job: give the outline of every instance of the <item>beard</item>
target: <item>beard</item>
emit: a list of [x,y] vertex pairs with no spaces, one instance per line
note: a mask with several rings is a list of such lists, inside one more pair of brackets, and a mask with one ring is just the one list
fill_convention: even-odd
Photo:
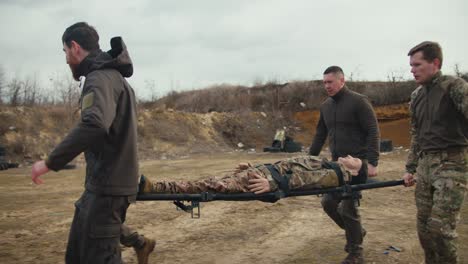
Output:
[[73,77],[76,81],[79,81],[80,74],[78,70],[79,66],[79,64],[69,64],[70,69],[72,73]]

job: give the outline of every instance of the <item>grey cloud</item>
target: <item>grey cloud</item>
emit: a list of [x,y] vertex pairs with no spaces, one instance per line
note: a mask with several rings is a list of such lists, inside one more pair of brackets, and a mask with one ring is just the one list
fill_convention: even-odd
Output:
[[454,63],[459,63],[462,70],[468,71],[468,55],[464,50],[468,44],[468,38],[460,30],[467,22],[468,3],[461,0],[449,0],[442,3],[435,0],[403,0],[385,1],[363,0],[358,1],[334,0],[320,2],[303,0],[281,1],[219,1],[211,0],[189,1],[159,1],[141,0],[120,2],[83,0],[79,1],[0,1],[0,33],[3,37],[0,46],[1,63],[9,71],[38,72],[45,75],[58,71],[67,71],[61,46],[60,37],[66,27],[77,21],[86,21],[97,28],[101,38],[101,46],[105,51],[109,46],[109,39],[117,34],[124,37],[135,65],[135,75],[130,80],[140,94],[144,94],[145,80],[154,80],[161,92],[172,88],[188,89],[210,84],[227,82],[247,84],[256,79],[278,79],[283,80],[320,78],[324,67],[334,64],[342,65],[347,73],[352,73],[367,80],[384,79],[389,71],[408,72],[407,51],[411,46],[425,39],[440,41],[444,49],[446,72],[451,72]]

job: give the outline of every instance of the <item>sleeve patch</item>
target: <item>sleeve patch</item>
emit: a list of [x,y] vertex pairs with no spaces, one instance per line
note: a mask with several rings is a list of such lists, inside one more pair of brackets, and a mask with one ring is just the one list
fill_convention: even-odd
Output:
[[86,94],[83,98],[82,102],[81,111],[83,111],[88,108],[92,106],[94,102],[94,92],[89,92],[91,93]]

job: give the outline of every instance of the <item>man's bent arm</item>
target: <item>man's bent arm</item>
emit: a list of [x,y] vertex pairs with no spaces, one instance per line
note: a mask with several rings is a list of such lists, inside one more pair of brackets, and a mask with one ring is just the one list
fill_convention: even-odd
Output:
[[46,166],[50,169],[56,171],[62,169],[65,165],[82,152],[84,151],[94,144],[104,139],[105,134],[105,130],[101,128],[89,126],[89,124],[84,124],[80,123],[74,128],[71,131],[65,138],[50,154],[46,160]]
[[82,152],[90,148],[99,149],[100,144],[105,138],[116,114],[116,100],[118,97],[114,95],[112,87],[107,87],[107,84],[92,76],[86,80],[83,92],[81,110],[82,108],[81,120],[77,125],[53,151],[46,160],[46,164],[49,169],[56,171],[62,169],[65,165]]
[[411,105],[415,98],[420,88],[418,88],[412,93],[411,98],[409,109],[410,117],[411,121],[410,128],[410,132],[411,140],[408,157],[407,158],[406,167],[406,171],[411,174],[415,174],[418,163],[420,148],[418,142],[416,130],[415,120],[413,116],[414,113],[413,113]]
[[368,147],[367,152],[367,158],[369,163],[375,167],[378,165],[379,154],[380,150],[380,134],[377,119],[374,111],[371,105],[367,99],[362,99],[359,112],[359,119],[362,129],[366,131],[367,135],[366,139],[366,143]]

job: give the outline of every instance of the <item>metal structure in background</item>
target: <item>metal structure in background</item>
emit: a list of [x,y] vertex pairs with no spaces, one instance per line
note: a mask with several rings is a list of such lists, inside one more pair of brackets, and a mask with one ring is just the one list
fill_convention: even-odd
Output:
[[[177,208],[192,214],[192,218],[200,218],[200,205],[202,202],[223,201],[249,201],[256,200],[273,203],[283,198],[297,196],[320,195],[330,193],[342,193],[343,199],[355,199],[358,203],[361,198],[360,190],[364,190],[388,187],[396,186],[405,184],[403,180],[393,180],[395,181],[375,182],[353,185],[347,184],[337,187],[313,190],[294,191],[290,191],[286,193],[280,190],[276,191],[257,195],[253,193],[236,193],[232,194],[204,192],[196,194],[162,194],[156,193],[140,194],[136,197],[138,201],[173,201]],[[189,204],[183,203],[185,202],[189,202]]]

